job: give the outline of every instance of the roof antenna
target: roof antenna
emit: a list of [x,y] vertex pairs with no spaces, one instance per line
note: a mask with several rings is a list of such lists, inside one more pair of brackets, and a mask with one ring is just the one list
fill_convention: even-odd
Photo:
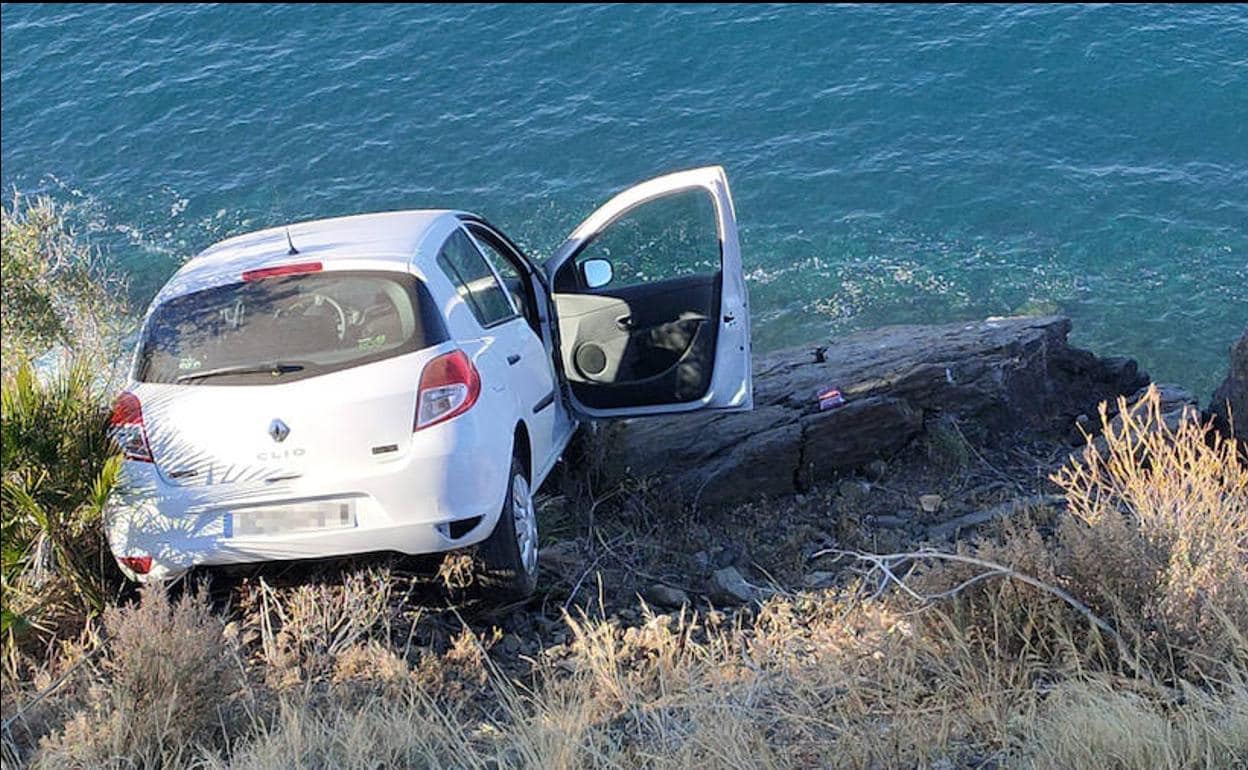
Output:
[[288,244],[289,246],[288,255],[296,255],[300,253],[296,248],[293,243],[290,232],[288,226],[285,231],[287,236]]

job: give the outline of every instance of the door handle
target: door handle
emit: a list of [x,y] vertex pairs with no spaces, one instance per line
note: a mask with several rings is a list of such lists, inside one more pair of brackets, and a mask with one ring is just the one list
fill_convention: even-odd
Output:
[[521,354],[512,354],[507,356],[507,363],[510,365],[514,365],[518,363],[521,359]]

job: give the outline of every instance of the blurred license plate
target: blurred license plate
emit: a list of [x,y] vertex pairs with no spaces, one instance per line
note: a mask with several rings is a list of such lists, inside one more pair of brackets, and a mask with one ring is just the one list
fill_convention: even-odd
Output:
[[250,508],[225,515],[225,537],[281,534],[355,527],[355,511],[353,501],[318,501],[267,507]]

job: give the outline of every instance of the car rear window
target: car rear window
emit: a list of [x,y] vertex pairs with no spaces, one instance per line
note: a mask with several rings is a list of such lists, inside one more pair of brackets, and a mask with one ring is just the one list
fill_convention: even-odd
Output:
[[143,332],[135,375],[140,382],[215,385],[281,383],[331,372],[419,350],[447,340],[446,329],[425,287],[413,276],[404,273],[369,271],[331,271],[277,276],[213,287],[166,300],[151,313]]

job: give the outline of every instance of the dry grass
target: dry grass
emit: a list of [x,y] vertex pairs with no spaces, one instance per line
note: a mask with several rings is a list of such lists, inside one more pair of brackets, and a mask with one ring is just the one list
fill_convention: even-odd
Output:
[[1233,441],[1208,431],[1192,414],[1172,425],[1165,421],[1155,389],[1130,410],[1121,401],[1118,418],[1110,422],[1102,405],[1106,449],[1090,443],[1084,462],[1067,464],[1055,479],[1066,492],[1073,517],[1063,523],[1059,538],[1072,584],[1107,613],[1116,613],[1145,656],[1157,663],[1178,655],[1179,675],[1214,674],[1229,663],[1248,664],[1241,656],[1248,627],[1248,467]]
[[573,622],[574,639],[563,653],[542,662],[531,687],[513,683],[495,673],[482,683],[478,695],[489,707],[477,708],[460,699],[443,699],[412,677],[397,690],[374,693],[347,706],[332,700],[287,700],[275,721],[212,766],[382,767],[386,766],[614,768],[973,767],[995,762],[1023,767],[1085,768],[1228,767],[1248,749],[1247,691],[1241,682],[1220,692],[1191,688],[1184,703],[1172,703],[1137,683],[1071,672],[1053,684],[1045,663],[1001,655],[997,642],[937,611],[916,621],[880,605],[844,604],[824,596],[772,601],[752,623],[724,626],[713,618],[652,616],[642,626],[624,629],[610,622]]
[[[86,685],[66,686],[62,705],[45,713],[46,737],[33,760],[39,766],[614,768],[972,768],[1241,768],[1248,753],[1245,466],[1239,457],[1193,422],[1166,427],[1152,398],[1124,416],[1105,450],[1063,470],[1056,480],[1069,496],[1072,517],[1016,521],[960,553],[1011,568],[961,586],[986,570],[971,564],[916,560],[898,576],[915,593],[954,593],[932,602],[863,581],[816,593],[777,594],[753,611],[656,614],[646,608],[633,624],[603,610],[575,609],[530,660],[504,655],[495,622],[413,612],[394,574],[361,571],[329,583],[277,588],[262,583],[245,587],[228,631],[199,595],[172,604],[150,591],[138,605],[109,612],[106,629],[113,639]],[[30,742],[8,739],[5,763],[31,760]],[[1094,612],[1095,624],[1062,595]]]
[[197,745],[217,737],[230,727],[223,716],[230,711],[230,699],[236,694],[239,674],[238,660],[220,618],[210,610],[205,592],[188,593],[173,603],[159,587],[147,587],[139,604],[125,608],[110,607],[104,614],[104,627],[109,643],[102,658],[102,679],[81,694],[79,707],[72,712],[61,731],[43,741],[37,767],[175,767],[186,763],[196,752]]
[[334,670],[340,657],[361,643],[372,639],[374,632],[386,630],[393,584],[387,571],[381,570],[364,570],[346,574],[336,584],[312,583],[277,591],[262,580],[243,593],[240,609],[246,640],[255,650],[253,660],[263,672],[267,683],[277,689],[323,678]]
[[1029,764],[1037,770],[1114,770],[1200,768],[1242,766],[1248,754],[1248,690],[1240,681],[1216,696],[1189,688],[1182,706],[1169,708],[1157,700],[1118,688],[1105,679],[1062,683],[1050,694],[1030,732]]

